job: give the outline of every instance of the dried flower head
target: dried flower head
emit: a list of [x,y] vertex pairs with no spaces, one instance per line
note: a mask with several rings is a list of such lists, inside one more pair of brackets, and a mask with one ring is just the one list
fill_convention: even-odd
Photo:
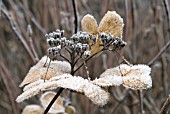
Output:
[[[122,32],[124,24],[122,19],[119,14],[118,14],[114,11],[108,11],[103,18],[100,23],[98,28],[98,26],[97,23],[93,16],[89,14],[85,15],[81,22],[82,28],[83,31],[88,33],[91,34],[96,35],[95,43],[94,44],[90,49],[92,55],[102,50],[103,48],[108,49],[108,47],[113,46],[111,50],[120,49],[126,45],[126,43],[121,39],[122,37]],[[119,38],[121,40],[116,40],[115,38]],[[95,57],[101,54],[99,52]],[[90,40],[90,45],[91,43],[94,40]],[[106,35],[101,35],[104,34]]]
[[[49,113],[64,113],[65,111],[65,109],[63,105],[63,99],[60,97],[59,96],[52,106],[49,111]],[[47,91],[49,92],[46,92],[42,95],[40,99],[41,103],[41,104],[45,110],[49,104],[54,97],[56,93],[51,91]]]
[[32,105],[28,105],[23,109],[22,114],[43,114],[44,110],[41,106],[33,104]]
[[[66,73],[70,73],[71,71],[71,67],[69,63],[64,61],[51,61],[50,66],[48,70],[47,75],[46,73],[48,64],[49,64],[49,58],[47,62],[46,61],[47,57],[48,56],[44,56],[35,66],[31,67],[31,68],[23,81],[20,85],[20,87],[22,87],[27,84],[34,82],[40,79],[44,79],[44,76],[45,78],[45,80],[47,80],[53,77],[53,76],[60,75]],[[46,62],[46,65],[45,67],[44,65]],[[45,77],[45,74],[47,76]]]
[[[107,81],[107,83],[108,83],[110,82],[106,79],[111,76],[113,77],[122,76],[123,85],[126,87],[133,89],[146,89],[152,87],[152,80],[150,76],[151,70],[151,68],[149,66],[145,65],[140,65],[142,64],[136,65],[134,65],[130,66],[126,64],[122,64],[114,68],[106,70],[105,72],[100,75],[101,79],[100,78],[97,80],[102,80],[102,79],[106,82]],[[99,85],[102,86],[102,85],[103,84]]]

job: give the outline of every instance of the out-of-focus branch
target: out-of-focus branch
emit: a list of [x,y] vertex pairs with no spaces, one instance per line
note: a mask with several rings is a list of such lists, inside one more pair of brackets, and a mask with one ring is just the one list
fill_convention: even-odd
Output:
[[10,85],[6,77],[4,70],[4,66],[3,63],[2,65],[0,61],[0,75],[3,83],[7,92],[9,100],[10,100],[11,106],[14,114],[18,114],[16,104],[14,98],[15,100],[14,96],[15,96],[13,92],[12,94],[10,87],[9,88]]
[[30,41],[30,46],[33,53],[35,57],[35,60],[38,61],[39,60],[38,55],[35,49],[32,38],[33,31],[32,30],[31,25],[28,25],[27,32],[28,32],[28,36]]
[[168,114],[168,112],[170,108],[170,94],[169,96],[164,103],[162,108],[161,109],[160,114]]
[[1,9],[2,12],[6,17],[10,23],[10,25],[12,29],[23,45],[32,59],[35,63],[36,61],[32,52],[31,51],[31,50],[28,45],[26,41],[22,35],[21,34],[19,30],[19,28],[17,24],[12,18],[10,14],[9,15],[8,11],[3,3],[2,4],[2,11]]
[[139,95],[140,107],[140,114],[145,114],[145,112],[143,106],[144,101],[143,98],[143,90],[139,90],[138,93],[139,91]]
[[150,66],[163,54],[170,45],[170,40],[164,45],[166,46],[162,47],[158,54],[150,61],[148,63],[149,67]]
[[170,12],[168,0],[163,0],[164,5],[166,12],[168,24],[168,29],[170,32]]

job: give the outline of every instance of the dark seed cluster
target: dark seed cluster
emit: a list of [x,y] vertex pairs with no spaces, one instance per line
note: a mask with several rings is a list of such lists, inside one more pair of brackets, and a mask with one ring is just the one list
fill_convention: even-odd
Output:
[[[61,50],[64,48],[66,48],[72,52],[76,53],[76,55],[80,55],[81,57],[85,58],[89,56],[90,56],[90,51],[89,51],[96,42],[97,36],[92,35],[85,32],[81,32],[81,31],[75,34],[69,39],[65,38],[64,35],[64,30],[58,30],[58,29],[55,31],[45,35],[47,39],[47,42],[49,46],[48,50],[48,54],[51,60],[55,60],[57,57],[57,56],[61,54]],[[101,47],[102,45],[105,50],[114,50],[123,48],[126,44],[121,38],[115,38],[114,35],[110,34],[107,34],[103,32],[101,33],[99,33],[99,39],[100,37],[102,42]]]
[[123,41],[122,38],[115,38],[114,35],[110,34],[107,34],[103,32],[99,34],[100,39],[101,37],[102,45],[105,49],[114,50],[123,48],[126,44],[127,43]]

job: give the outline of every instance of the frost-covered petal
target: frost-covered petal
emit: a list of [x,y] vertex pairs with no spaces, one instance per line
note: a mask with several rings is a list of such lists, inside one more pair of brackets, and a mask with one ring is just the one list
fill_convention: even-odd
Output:
[[29,89],[39,85],[39,84],[44,83],[44,80],[40,79],[41,80],[38,80],[27,85],[23,88],[23,91],[27,91]]
[[[63,99],[59,96],[52,106],[49,111],[49,113],[64,113],[65,111],[65,109],[63,105]],[[47,92],[46,92],[43,94],[42,95],[40,98],[41,104],[45,110],[49,104],[56,94],[55,92],[49,91]]]
[[108,34],[110,33],[114,35],[116,37],[120,37],[118,38],[122,37],[124,22],[123,24],[123,19],[121,18],[119,14],[118,14],[114,11],[108,11],[105,15],[101,21],[99,25],[99,32],[104,32]]
[[41,106],[33,104],[32,105],[28,105],[23,109],[22,114],[43,114],[44,110]]
[[118,86],[122,84],[123,82],[122,76],[106,76],[108,77],[104,77],[97,79],[96,79],[93,81],[92,82],[97,85],[100,86],[104,87],[111,86]]
[[109,93],[100,87],[91,83],[89,83],[85,85],[84,90],[84,94],[95,104],[99,106],[104,106],[106,103],[107,105],[107,103],[109,99]]
[[131,75],[123,77],[123,86],[127,87],[128,88],[135,89],[133,90],[142,89],[147,89],[152,87],[152,80],[150,75]]
[[[52,77],[57,76],[55,75],[60,75],[64,73],[70,73],[71,71],[71,67],[69,63],[64,61],[51,61],[48,71],[47,73],[47,68],[49,64],[49,58],[46,63],[47,56],[44,56],[37,64],[30,68],[30,69],[28,73],[23,81],[20,85],[20,87],[21,87],[32,82],[36,81],[40,79],[44,79],[44,77],[46,81],[47,80],[51,78]],[[44,67],[45,62],[46,64]]]
[[83,78],[78,76],[74,76],[67,78],[63,78],[59,80],[56,81],[58,86],[66,89],[72,90],[78,92],[83,93],[83,89],[87,82],[88,81]]
[[118,66],[110,69],[108,69],[100,75],[100,77],[115,76],[121,76],[136,75],[149,75],[151,72],[151,68],[149,66],[141,64],[136,65],[132,65],[122,64]]
[[94,35],[98,33],[98,27],[97,22],[92,15],[88,14],[86,15],[85,15],[81,21],[82,30],[85,32],[92,34],[94,34]]
[[32,87],[29,89],[25,91],[20,95],[18,96],[16,100],[18,103],[24,101],[22,100],[28,99],[33,96],[37,95],[40,91],[48,90],[55,89],[58,87],[56,83],[56,81],[47,81],[45,82],[39,84],[39,85]]

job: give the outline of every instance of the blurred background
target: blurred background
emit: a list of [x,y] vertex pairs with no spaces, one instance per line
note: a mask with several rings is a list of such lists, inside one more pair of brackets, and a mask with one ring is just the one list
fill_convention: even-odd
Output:
[[[61,29],[65,30],[65,36],[68,38],[74,34],[74,14],[71,0],[0,0],[0,75],[0,114],[20,114],[23,108],[28,104],[39,104],[39,96],[36,96],[19,104],[15,102],[16,97],[22,92],[22,88],[18,87],[26,75],[32,65],[36,64],[37,60],[44,56],[48,47],[45,38],[45,34],[56,30],[57,29]],[[115,10],[124,20],[125,24],[123,34],[123,40],[127,42],[127,46],[121,50],[121,54],[132,64],[147,64],[151,66],[152,72],[153,88],[143,91],[143,98],[144,110],[146,114],[158,114],[170,91],[170,76],[170,50],[168,47],[163,54],[154,61],[151,60],[160,52],[170,39],[170,17],[169,6],[170,0],[75,0],[76,4],[78,20],[78,30],[81,30],[80,20],[88,13],[94,16],[99,23],[106,12]],[[139,91],[127,90],[121,86],[119,87],[112,87],[108,89],[111,93],[111,98],[107,105],[103,107],[99,107],[90,102],[85,96],[73,93],[72,105],[76,108],[76,114],[136,114],[140,113]],[[113,67],[123,62],[120,56],[115,53],[104,52],[103,54],[87,63],[91,78],[93,79],[98,76],[107,68]],[[78,75],[82,75],[86,73],[85,68],[81,68],[77,74]],[[65,90],[61,96],[68,96],[69,91]]]

